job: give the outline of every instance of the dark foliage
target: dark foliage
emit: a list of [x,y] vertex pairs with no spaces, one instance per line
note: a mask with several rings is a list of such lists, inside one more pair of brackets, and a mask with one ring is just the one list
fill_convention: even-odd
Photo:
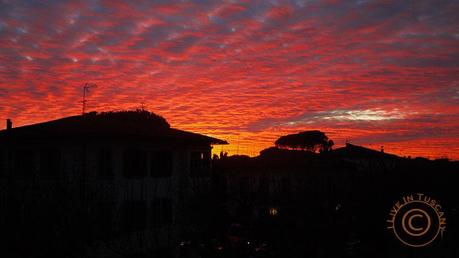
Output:
[[311,131],[305,131],[295,134],[290,134],[285,136],[281,136],[279,139],[275,141],[275,145],[280,148],[293,149],[298,149],[311,152],[321,151],[319,152],[327,151],[331,150],[331,149],[334,144],[334,142],[327,137],[323,132],[316,130]]
[[117,111],[103,112],[98,114],[94,112],[89,113],[84,116],[90,118],[95,118],[99,120],[115,121],[138,122],[147,122],[159,127],[166,128],[170,128],[170,124],[168,123],[166,119],[161,116],[143,109],[139,109],[132,111]]

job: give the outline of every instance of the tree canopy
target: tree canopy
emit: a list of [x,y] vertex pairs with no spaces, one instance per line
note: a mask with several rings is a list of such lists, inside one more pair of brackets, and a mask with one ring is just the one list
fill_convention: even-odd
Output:
[[298,149],[311,152],[318,152],[316,151],[322,152],[331,150],[331,149],[334,144],[334,142],[327,137],[323,132],[316,130],[310,131],[305,131],[295,134],[291,134],[283,136],[276,140],[275,143],[276,147],[280,148],[291,149]]
[[[142,109],[138,109],[134,110],[113,111],[98,113],[94,112],[96,118],[100,119],[111,120],[123,120],[127,123],[131,122],[146,123],[156,126],[159,128],[170,128],[170,125],[165,118],[152,112]],[[87,116],[92,114],[90,113],[84,115]]]

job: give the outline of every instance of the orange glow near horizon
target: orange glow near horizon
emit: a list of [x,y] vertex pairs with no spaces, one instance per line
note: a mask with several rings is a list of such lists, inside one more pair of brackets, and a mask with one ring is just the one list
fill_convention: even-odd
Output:
[[340,147],[349,142],[378,150],[383,146],[386,152],[402,156],[459,159],[459,3],[455,1],[419,1],[415,3],[399,1],[298,1],[294,3],[285,1],[237,2],[211,2],[207,3],[175,1],[160,4],[143,1],[132,3],[109,1],[60,2],[53,4],[15,1],[1,4],[0,13],[0,119],[12,118],[15,126],[36,123],[81,113],[82,86],[88,81],[99,86],[90,90],[88,97],[88,110],[105,111],[140,108],[140,106],[165,117],[173,127],[227,140],[231,144],[214,147],[214,153],[224,152],[254,156],[261,150],[271,146],[279,136],[306,130],[322,130]]

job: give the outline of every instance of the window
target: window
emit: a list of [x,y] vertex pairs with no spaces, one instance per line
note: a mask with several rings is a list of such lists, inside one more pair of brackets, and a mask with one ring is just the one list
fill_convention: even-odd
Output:
[[0,176],[5,176],[7,173],[7,155],[5,150],[4,149],[0,149]]
[[171,199],[165,198],[159,198],[153,201],[152,202],[150,219],[151,217],[151,225],[156,228],[158,227],[170,225],[172,221],[172,206]]
[[[160,258],[165,257],[174,257],[174,250],[171,248],[166,248],[162,247],[164,248],[156,248],[153,250],[152,251],[152,256],[150,257],[156,257]],[[181,255],[180,257],[182,257]]]
[[287,194],[287,195],[291,193],[291,183],[289,179],[290,178],[282,178],[280,182],[280,192],[283,194]]
[[126,150],[123,154],[123,174],[124,176],[129,178],[136,177],[145,177],[147,174],[147,155],[145,151],[141,150]]
[[114,174],[113,173],[113,155],[111,150],[107,149],[103,149],[98,151],[98,169],[97,174],[99,178],[113,178]]
[[240,193],[245,194],[246,194],[250,192],[250,188],[249,179],[248,177],[243,177],[239,178],[239,189]]
[[150,169],[152,178],[153,177],[170,177],[172,174],[173,163],[173,159],[172,152],[168,151],[155,151],[150,154],[151,160],[151,165]]
[[30,150],[17,150],[14,154],[14,166],[15,176],[23,177],[24,176],[31,176],[34,174],[35,170],[34,157],[34,153]]
[[47,150],[42,150],[40,154],[39,175],[43,177],[52,178],[56,178],[59,176],[60,168],[60,162],[61,158],[60,153],[58,150],[52,149],[45,149]]
[[261,177],[259,180],[259,186],[258,190],[260,195],[263,197],[265,197],[269,195],[269,179],[266,177]]
[[191,152],[190,163],[190,175],[193,176],[209,176],[210,172],[210,152]]
[[96,221],[96,225],[99,231],[100,236],[104,238],[109,238],[113,232],[114,213],[115,203],[113,202],[105,201],[97,204],[96,209],[95,219]]
[[123,203],[122,214],[123,219],[122,222],[123,232],[130,232],[143,230],[146,228],[146,224],[147,206],[145,201],[132,201]]

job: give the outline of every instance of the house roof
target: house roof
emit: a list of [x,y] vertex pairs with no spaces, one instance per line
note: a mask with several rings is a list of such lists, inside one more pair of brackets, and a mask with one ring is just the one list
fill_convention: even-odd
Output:
[[398,158],[398,156],[371,149],[361,146],[355,145],[348,143],[347,143],[345,147],[339,148],[331,151],[330,154],[335,156],[351,158],[366,158],[364,159],[371,158]]
[[353,163],[341,158],[307,151],[283,149],[275,147],[271,147],[260,152],[260,156],[251,157],[240,155],[235,155],[215,160],[213,166],[218,169],[229,175],[250,176],[261,176],[266,175],[275,176],[286,176],[295,175],[301,177],[316,175],[334,174],[349,171],[355,171],[355,166]]
[[83,115],[72,116],[50,121],[0,131],[0,140],[8,138],[13,140],[48,139],[70,140],[89,139],[110,139],[131,140],[135,139],[142,140],[150,140],[164,142],[170,142],[188,144],[227,144],[226,141],[211,137],[199,134],[171,128],[165,119],[152,113],[145,111],[125,111],[121,112],[111,112],[98,114],[94,112]]

